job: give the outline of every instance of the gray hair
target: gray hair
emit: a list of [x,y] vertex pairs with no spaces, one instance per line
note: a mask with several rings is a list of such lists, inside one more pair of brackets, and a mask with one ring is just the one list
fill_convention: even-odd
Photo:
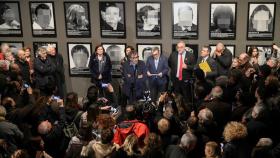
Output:
[[193,134],[189,132],[185,133],[181,138],[180,142],[180,146],[183,147],[183,148],[188,150],[192,150],[196,144],[197,140],[197,137]]

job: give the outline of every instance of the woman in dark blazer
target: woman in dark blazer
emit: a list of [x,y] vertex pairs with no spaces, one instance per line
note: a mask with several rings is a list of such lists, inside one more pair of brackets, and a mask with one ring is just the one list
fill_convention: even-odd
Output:
[[97,86],[99,88],[100,92],[105,92],[102,90],[108,90],[109,93],[108,96],[107,96],[110,101],[113,101],[113,92],[114,92],[113,88],[111,84],[112,76],[111,77],[112,66],[111,61],[109,56],[105,51],[102,45],[98,45],[95,49],[95,53],[90,57],[89,67],[91,74],[91,82]]

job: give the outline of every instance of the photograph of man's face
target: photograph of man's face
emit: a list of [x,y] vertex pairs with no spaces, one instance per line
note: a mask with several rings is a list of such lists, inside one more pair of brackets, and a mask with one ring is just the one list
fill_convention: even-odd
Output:
[[178,25],[181,26],[192,26],[193,16],[192,8],[189,6],[182,6],[184,7],[180,7],[178,10]]
[[120,9],[118,7],[110,6],[111,7],[107,7],[105,12],[104,15],[104,21],[113,28],[115,28],[116,30],[119,21],[121,20],[120,13]]
[[53,7],[52,3],[31,3],[31,11],[33,12],[32,15],[33,25],[33,29],[37,30],[48,29],[54,29],[53,8]]

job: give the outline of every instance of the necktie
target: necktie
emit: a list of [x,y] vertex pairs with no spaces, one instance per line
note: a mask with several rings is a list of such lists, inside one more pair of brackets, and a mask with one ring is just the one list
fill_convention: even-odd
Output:
[[181,81],[183,77],[182,74],[182,72],[183,68],[182,70],[183,62],[182,54],[182,53],[178,55],[180,55],[179,64],[179,80]]

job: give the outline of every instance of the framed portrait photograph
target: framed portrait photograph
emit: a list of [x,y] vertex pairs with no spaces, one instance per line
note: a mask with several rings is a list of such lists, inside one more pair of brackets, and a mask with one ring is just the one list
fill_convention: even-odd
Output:
[[17,55],[18,50],[23,48],[24,46],[24,42],[22,41],[0,41],[0,45],[3,43],[7,43],[9,45],[11,52],[15,55]]
[[46,49],[49,49],[47,48],[52,47],[56,49],[56,52],[58,52],[58,47],[57,42],[33,42],[33,47],[34,57],[38,58],[36,57],[38,57],[37,51],[38,53],[38,49],[42,47]]
[[124,2],[106,1],[101,1],[103,2],[99,2],[100,20],[100,29],[101,37],[106,38],[125,38],[126,36],[125,14],[125,4]]
[[91,43],[72,43],[68,42],[67,45],[68,54],[69,68],[69,75],[72,76],[90,76],[90,71],[88,66],[92,50],[91,51],[92,47]]
[[173,17],[173,28],[173,38],[178,39],[198,39],[198,3],[196,2],[174,2],[172,3]]
[[[225,47],[226,48],[231,52],[233,57],[235,57],[235,45],[224,45]],[[210,55],[212,58],[214,54],[216,49],[216,45],[212,44],[209,45],[211,49]]]
[[161,38],[161,3],[159,2],[136,2],[136,37],[139,38]]
[[139,56],[139,60],[142,60],[146,63],[148,57],[152,55],[152,50],[154,47],[158,47],[160,52],[162,53],[161,44],[144,44],[138,43],[137,46],[137,51]]
[[121,70],[120,72],[121,65],[121,61],[125,56],[124,49],[125,51],[126,44],[124,43],[102,43],[103,48],[104,46],[105,51],[110,57],[112,65],[112,76],[115,77],[120,77],[121,75]]
[[56,30],[55,19],[54,2],[48,1],[45,2],[41,1],[31,1],[29,2],[30,8],[30,14],[32,31],[32,35],[35,37],[56,37]]
[[21,17],[20,6],[19,2],[15,1],[1,1],[0,4],[0,37],[22,37],[22,28]]
[[65,21],[66,31],[66,36],[69,37],[91,37],[91,28],[90,19],[89,2],[64,2]]
[[[199,52],[198,53],[199,49],[198,51],[198,45],[196,44],[186,44],[186,50],[194,54],[195,58],[195,62],[197,60]],[[177,51],[177,44],[172,44],[172,52]]]
[[260,65],[264,65],[269,58],[272,57],[273,51],[273,49],[271,45],[246,45],[246,52],[249,53],[253,53],[251,54],[255,53],[252,51],[255,49],[257,49],[258,55],[258,64]]
[[275,8],[276,6],[275,2],[258,2],[256,3],[250,2],[248,7],[248,11],[247,34],[247,40],[273,40],[274,38],[274,33],[275,15]]
[[236,37],[236,7],[237,3],[232,2],[228,3],[224,2],[225,3],[215,3],[211,2],[210,5],[210,16],[211,14],[209,28],[210,28],[209,33],[209,38],[215,40],[221,39],[226,40],[234,40]]

